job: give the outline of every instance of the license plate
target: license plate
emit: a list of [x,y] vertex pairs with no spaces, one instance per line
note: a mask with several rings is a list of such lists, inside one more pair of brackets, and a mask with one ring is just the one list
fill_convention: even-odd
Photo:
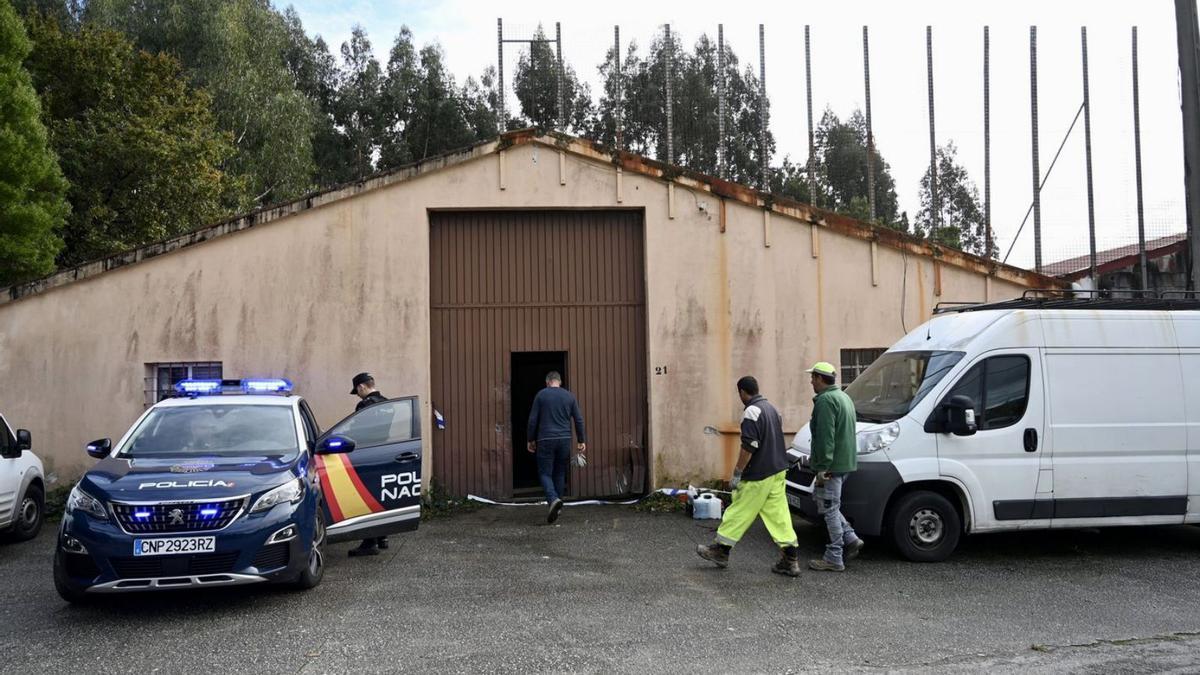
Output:
[[793,507],[798,509],[802,508],[803,498],[798,495],[789,492],[786,496],[788,504]]
[[200,553],[213,552],[215,548],[215,537],[209,536],[205,537],[184,537],[141,539],[134,539],[134,556],[143,556]]

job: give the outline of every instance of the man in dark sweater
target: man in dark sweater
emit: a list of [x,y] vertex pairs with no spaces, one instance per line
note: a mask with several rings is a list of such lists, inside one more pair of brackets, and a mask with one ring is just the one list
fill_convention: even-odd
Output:
[[781,550],[781,557],[771,571],[794,577],[800,574],[798,542],[793,526],[785,490],[785,476],[788,464],[780,414],[760,393],[756,379],[746,375],[737,382],[739,397],[745,407],[741,422],[741,452],[730,482],[733,491],[731,504],[725,512],[713,544],[697,546],[699,556],[723,568],[727,566],[730,551],[756,519],[761,518],[770,535]]
[[569,462],[573,423],[578,450],[581,455],[586,451],[584,421],[577,402],[573,394],[561,386],[562,378],[558,372],[552,371],[546,375],[546,388],[538,392],[533,402],[527,428],[528,451],[536,454],[539,477],[549,505],[548,523],[555,522],[563,505],[562,499]]

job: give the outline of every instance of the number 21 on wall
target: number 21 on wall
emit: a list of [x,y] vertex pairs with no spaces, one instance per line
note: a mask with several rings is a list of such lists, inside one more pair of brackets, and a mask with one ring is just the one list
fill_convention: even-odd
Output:
[[655,375],[666,375],[668,372],[668,366],[658,366],[654,368]]

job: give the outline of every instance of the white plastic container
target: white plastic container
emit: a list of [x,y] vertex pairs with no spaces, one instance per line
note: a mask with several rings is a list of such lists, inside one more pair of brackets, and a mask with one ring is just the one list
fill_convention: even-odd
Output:
[[722,502],[717,496],[711,493],[702,493],[693,500],[693,519],[720,519],[722,512]]

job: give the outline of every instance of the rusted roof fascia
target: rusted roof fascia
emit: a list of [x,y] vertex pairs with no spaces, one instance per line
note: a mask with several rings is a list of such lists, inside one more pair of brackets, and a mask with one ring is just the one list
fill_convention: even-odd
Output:
[[[790,199],[763,192],[748,186],[672,166],[638,155],[623,152],[617,153],[596,143],[572,138],[565,148],[575,154],[598,161],[615,164],[624,170],[674,182],[681,186],[710,193],[720,197],[756,207],[765,208],[800,221],[822,226],[844,235],[885,245],[915,255],[930,258],[983,275],[992,275],[999,279],[1032,288],[1064,288],[1070,286],[1061,280],[1017,267],[1010,266],[925,241],[889,228],[873,226],[843,215],[821,209]],[[513,144],[533,142],[562,148],[562,136],[544,137],[525,135]]]
[[44,278],[0,289],[0,305],[11,302],[151,258],[274,221],[386,186],[398,183],[474,159],[493,154],[500,149],[502,139],[495,139],[410,165],[321,191],[311,193],[292,202],[258,209],[191,232],[57,272]]

